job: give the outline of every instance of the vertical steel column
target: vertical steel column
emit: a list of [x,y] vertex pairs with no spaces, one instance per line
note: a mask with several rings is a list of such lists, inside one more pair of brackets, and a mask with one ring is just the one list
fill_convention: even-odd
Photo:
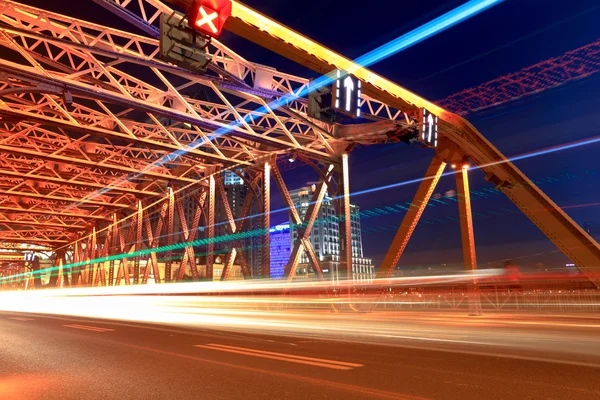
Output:
[[270,204],[270,171],[271,167],[267,161],[264,166],[262,194],[263,211],[262,218],[262,228],[264,231],[262,239],[263,250],[262,254],[261,271],[261,278],[270,278],[270,213],[271,209]]
[[[81,265],[75,265],[71,267],[72,275],[72,286],[80,285],[81,269]],[[74,244],[73,264],[78,264],[81,260],[81,254],[80,250],[81,244],[79,239]]]
[[214,173],[211,172],[209,178],[208,197],[207,201],[208,201],[205,218],[207,227],[206,232],[207,245],[206,268],[206,278],[211,281],[213,280],[214,252],[215,214],[215,180]]
[[94,279],[94,286],[106,286],[106,281],[105,260],[109,253],[110,243],[111,237],[110,233],[110,229],[108,229],[103,246],[99,248],[99,254],[101,249],[101,255],[98,256],[104,260],[97,264],[96,275]]
[[348,154],[342,154],[341,161],[338,172],[338,184],[339,220],[338,224],[340,245],[340,270],[344,279],[351,280],[353,275],[352,266],[352,240],[350,199],[349,182],[349,177]]
[[88,279],[88,286],[93,286],[94,280],[94,270],[95,264],[93,261],[96,256],[96,249],[97,241],[96,232],[96,228],[94,225],[93,229],[90,244],[90,248],[87,253],[89,255],[89,259],[88,272],[89,270]]
[[170,282],[172,277],[172,252],[171,247],[173,243],[174,217],[174,195],[172,187],[168,187],[168,208],[167,231],[167,246],[168,250],[165,256],[166,257],[165,264],[165,275],[164,279],[166,283]]
[[[143,224],[143,212],[142,203],[140,199],[138,202],[138,206],[136,224],[136,240],[134,248],[135,253],[142,250],[143,242],[142,244]],[[139,254],[134,257],[134,269],[133,284],[139,284],[140,270],[140,256]]]
[[[63,287],[63,269],[65,254],[66,250],[62,248],[55,251],[56,258],[55,259],[50,276],[49,287]],[[68,280],[67,283],[68,286]]]
[[[115,256],[118,252],[117,246],[118,238],[118,231],[117,227],[118,223],[116,213],[113,213],[113,221],[109,229],[113,232],[112,233],[109,254],[110,256]],[[109,265],[109,271],[108,286],[113,286],[114,282],[114,277],[115,261],[113,257],[110,258]]]
[[[148,246],[150,250],[150,259],[149,261],[152,266],[153,275],[155,283],[161,283],[160,272],[158,266],[158,262],[155,249],[158,247],[160,237],[163,227],[166,214],[168,207],[168,201],[162,204],[158,220],[156,226],[154,234],[153,234],[149,216],[149,212],[147,212],[145,221],[146,225],[146,232],[148,240]],[[146,284],[149,278],[150,267],[146,267],[141,283]]]
[[462,244],[465,270],[472,272],[472,279],[467,283],[468,291],[469,315],[481,315],[481,307],[480,296],[478,287],[476,254],[474,236],[468,177],[468,165],[460,166],[460,171],[457,171],[456,176],[457,192],[460,220]]
[[408,209],[398,230],[387,252],[376,276],[378,278],[389,278],[403,253],[418,222],[433,193],[438,182],[446,166],[446,162],[437,157],[434,157],[427,171],[425,176],[418,189],[413,201]]

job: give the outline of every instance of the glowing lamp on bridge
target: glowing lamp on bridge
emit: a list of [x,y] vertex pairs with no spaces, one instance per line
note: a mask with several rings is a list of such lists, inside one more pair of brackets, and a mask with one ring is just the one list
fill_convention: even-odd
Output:
[[231,0],[195,0],[188,12],[188,23],[192,29],[213,37],[218,37],[220,34],[227,18],[231,15],[232,9],[232,4]]

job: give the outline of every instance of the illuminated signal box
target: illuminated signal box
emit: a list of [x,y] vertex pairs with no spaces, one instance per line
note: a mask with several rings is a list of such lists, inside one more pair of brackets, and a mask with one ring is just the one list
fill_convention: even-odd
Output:
[[427,109],[421,109],[421,121],[419,137],[422,142],[431,147],[437,147],[438,143],[438,117],[433,114]]
[[356,118],[361,116],[360,102],[361,100],[361,81],[353,75],[337,70],[336,73],[336,80],[332,89],[333,97],[333,108],[337,111]]
[[227,19],[231,15],[232,9],[232,4],[231,0],[195,0],[188,12],[188,23],[191,28],[195,30],[215,38],[219,36]]

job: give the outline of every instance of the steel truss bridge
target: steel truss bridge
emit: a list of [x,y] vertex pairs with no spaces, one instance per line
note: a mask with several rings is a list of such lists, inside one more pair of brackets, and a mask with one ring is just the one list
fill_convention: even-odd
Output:
[[[600,283],[600,246],[465,119],[453,114],[248,7],[235,1],[225,29],[324,75],[336,69],[351,71],[362,82],[361,117],[372,122],[357,124],[327,124],[309,117],[307,100],[295,95],[306,89],[308,80],[251,62],[213,38],[207,50],[213,57],[206,73],[201,74],[169,64],[159,58],[160,15],[174,12],[170,5],[158,0],[93,0],[132,24],[141,34],[130,33],[7,0],[0,1],[0,241],[2,248],[18,248],[20,243],[55,252],[58,272],[51,280],[51,285],[115,285],[148,282],[151,275],[156,283],[182,280],[187,269],[195,279],[213,278],[215,243],[215,208],[218,202],[224,207],[232,240],[220,279],[227,280],[234,264],[240,265],[245,278],[251,275],[241,240],[250,229],[245,218],[234,220],[219,174],[226,170],[236,171],[251,190],[242,207],[242,218],[258,209],[260,216],[262,246],[269,247],[271,181],[275,181],[301,237],[293,248],[285,275],[292,281],[301,255],[305,251],[316,274],[323,278],[322,268],[309,239],[325,192],[336,195],[341,248],[340,265],[348,279],[353,274],[349,199],[348,154],[355,145],[393,142],[419,128],[416,116],[423,107],[439,117],[439,146],[378,272],[378,277],[388,277],[397,264],[447,164],[459,165],[456,175],[465,269],[475,271],[477,264],[470,205],[467,161],[481,169],[489,182],[504,193],[568,257],[599,287]],[[293,156],[312,167],[319,182],[307,214],[302,218],[292,201],[278,162]],[[207,250],[205,275],[200,276],[194,248],[200,242]],[[190,223],[186,220],[182,198],[193,195],[195,209]],[[285,106],[274,109],[267,104],[283,96],[294,96]],[[269,276],[269,251],[262,251],[262,276]],[[182,255],[181,268],[172,272],[170,260],[174,252]],[[156,251],[164,252],[167,259],[163,276],[158,266]],[[19,271],[5,269],[0,272],[6,278]],[[190,0],[179,0],[176,5],[187,6]],[[143,259],[148,260],[146,269],[139,265]]]

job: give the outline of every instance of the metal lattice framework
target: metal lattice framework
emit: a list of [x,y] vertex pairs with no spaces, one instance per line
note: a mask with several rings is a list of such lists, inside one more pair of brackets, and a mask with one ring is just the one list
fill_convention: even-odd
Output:
[[526,96],[535,94],[564,84],[571,81],[587,77],[600,71],[600,39],[589,44],[570,51],[563,55],[546,60],[518,71],[484,83],[473,88],[463,90],[437,102],[437,104],[459,115],[464,115],[503,104]]
[[[295,222],[301,226],[299,242],[294,249],[286,273],[293,279],[299,252],[306,251],[317,275],[322,270],[308,239],[326,186],[337,195],[342,270],[351,279],[352,269],[348,169],[347,154],[355,144],[387,143],[418,127],[415,118],[423,107],[440,117],[440,144],[428,178],[423,182],[415,198],[416,212],[408,212],[378,274],[389,277],[420,217],[445,164],[471,160],[572,260],[597,283],[600,266],[600,247],[468,122],[236,1],[225,29],[323,74],[338,68],[352,73],[364,83],[360,109],[369,123],[353,125],[325,124],[307,116],[307,102],[296,95],[308,86],[309,81],[248,61],[214,39],[207,48],[213,59],[204,75],[159,60],[158,22],[160,15],[174,10],[159,0],[93,0],[140,28],[147,36],[133,34],[5,0],[0,0],[0,151],[0,241],[8,243],[35,243],[56,249],[56,267],[63,271],[53,277],[52,284],[108,285],[181,280],[189,269],[193,279],[213,278],[215,242],[215,203],[223,202],[231,241],[220,279],[227,279],[235,262],[241,266],[245,277],[251,276],[241,241],[249,228],[243,219],[235,221],[229,209],[218,173],[225,169],[235,170],[252,190],[241,210],[244,218],[252,208],[260,212],[262,258],[260,276],[269,276],[270,176],[274,177]],[[278,156],[293,154],[315,169],[320,181],[313,206],[302,220],[298,217],[277,164]],[[476,269],[472,221],[468,201],[460,206],[466,269]],[[196,264],[195,248],[205,245],[204,273]],[[172,272],[170,257],[176,252],[183,256],[180,269]],[[191,222],[182,207],[185,196],[194,203]],[[285,106],[273,109],[268,103],[283,96],[290,97]],[[166,253],[164,275],[158,270],[157,250]],[[460,201],[468,200],[467,175],[460,173],[464,189]],[[202,221],[204,239],[196,239]],[[189,0],[179,0],[174,3],[187,7]],[[148,260],[146,268],[141,268],[142,257]],[[64,269],[67,260],[75,264]]]

